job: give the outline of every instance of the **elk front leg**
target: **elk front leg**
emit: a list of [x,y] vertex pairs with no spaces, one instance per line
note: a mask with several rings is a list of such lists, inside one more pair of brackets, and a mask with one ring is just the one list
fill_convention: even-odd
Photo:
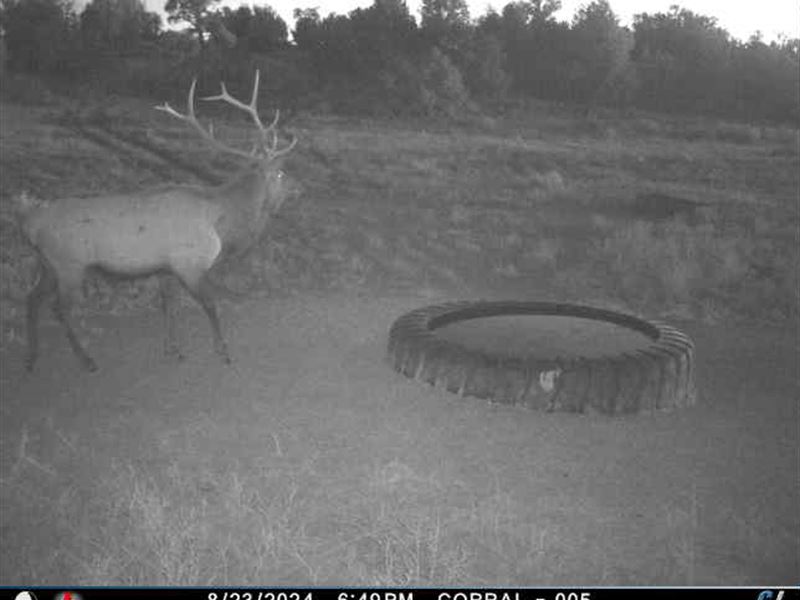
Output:
[[214,302],[211,284],[207,281],[205,272],[194,278],[183,277],[182,282],[193,298],[203,309],[206,314],[211,326],[212,333],[215,352],[220,356],[225,364],[232,364],[227,345],[222,335],[215,302]]
[[204,276],[200,281],[196,298],[203,308],[208,318],[211,325],[215,351],[222,359],[225,364],[230,364],[232,363],[226,343],[222,335],[216,307],[209,284]]
[[177,336],[177,316],[179,300],[178,291],[175,278],[170,275],[161,275],[159,278],[159,284],[162,310],[164,317],[166,334],[164,352],[167,357],[173,357],[180,361],[184,360],[184,356],[181,351]]

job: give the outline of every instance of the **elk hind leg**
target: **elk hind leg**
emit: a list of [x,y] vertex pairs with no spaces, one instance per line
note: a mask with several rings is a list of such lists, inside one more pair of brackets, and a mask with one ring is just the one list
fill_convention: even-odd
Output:
[[38,280],[33,288],[29,293],[26,300],[26,327],[28,344],[27,355],[25,361],[26,371],[32,372],[38,357],[39,340],[38,331],[39,313],[42,302],[49,297],[58,293],[57,280],[51,268],[48,265],[41,263],[38,270]]
[[73,296],[78,284],[65,286],[62,281],[59,281],[57,287],[55,298],[53,304],[53,311],[56,318],[62,325],[64,329],[69,343],[74,354],[78,358],[85,369],[91,372],[97,371],[98,368],[94,360],[90,357],[85,349],[81,344],[75,332],[70,319],[70,310]]

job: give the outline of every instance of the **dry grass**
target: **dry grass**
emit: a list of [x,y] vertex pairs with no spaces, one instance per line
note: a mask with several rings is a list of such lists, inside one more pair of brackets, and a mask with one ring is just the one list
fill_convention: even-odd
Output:
[[[302,143],[288,165],[303,191],[275,220],[259,249],[223,277],[233,290],[259,289],[281,293],[306,289],[345,289],[357,286],[410,288],[438,283],[455,290],[507,289],[524,295],[618,303],[651,315],[678,314],[694,318],[797,319],[798,181],[795,157],[773,154],[786,146],[786,136],[775,130],[746,145],[725,143],[726,134],[678,139],[669,133],[689,126],[685,123],[640,118],[603,124],[599,135],[587,134],[579,121],[565,138],[570,121],[550,116],[537,122],[536,130],[517,129],[514,137],[505,136],[506,122],[496,122],[477,131],[446,129],[438,131],[413,126],[318,117],[292,124]],[[3,170],[15,174],[2,182],[3,211],[15,194],[28,189],[44,197],[134,189],[151,184],[155,174],[145,168],[159,159],[135,148],[141,170],[130,170],[130,162],[52,126],[52,111],[22,116],[12,107],[14,126],[3,133]],[[108,120],[122,141],[141,132],[166,152],[183,156],[190,134],[140,106],[122,104]],[[5,340],[19,339],[19,301],[30,284],[30,254],[12,231],[2,248]],[[98,282],[93,307],[125,311],[153,303],[153,283],[136,283],[119,290]],[[202,148],[194,144],[186,160],[213,168]],[[689,124],[717,131],[738,131],[737,126],[694,121]],[[176,168],[174,180],[192,178]],[[222,129],[224,135],[238,137],[237,129]],[[69,172],[58,166],[68,160]],[[683,203],[674,211],[669,202]]]
[[[465,580],[474,558],[472,537],[494,536],[499,542],[513,532],[512,513],[501,516],[502,506],[494,499],[468,510],[450,511],[436,482],[397,460],[373,465],[353,493],[327,499],[326,504],[318,504],[318,482],[325,477],[311,463],[298,469],[289,455],[272,455],[269,469],[254,472],[242,465],[225,473],[202,472],[180,463],[144,468],[81,454],[76,445],[60,440],[59,456],[33,458],[27,442],[22,442],[10,475],[2,480],[4,519],[26,520],[28,514],[46,514],[46,522],[36,524],[52,533],[47,545],[80,548],[68,556],[52,555],[50,563],[38,563],[30,558],[41,550],[39,541],[18,542],[16,556],[28,571],[17,568],[13,581],[53,581],[54,574],[69,572],[71,581],[83,585],[100,585],[114,582],[125,585],[229,585],[244,581],[347,583],[353,585],[424,585],[436,582],[454,585]],[[176,436],[226,433],[211,423],[199,423]],[[184,456],[190,441],[165,438],[164,447]],[[93,481],[83,481],[86,466],[91,464],[102,474]],[[37,499],[33,508],[26,498]]]
[[[654,315],[678,313],[696,318],[797,319],[798,181],[795,156],[775,156],[791,136],[780,130],[698,120],[606,119],[590,130],[560,114],[519,122],[514,136],[507,136],[510,124],[498,119],[477,129],[441,128],[317,117],[292,123],[302,142],[287,167],[302,186],[302,194],[274,221],[259,250],[225,276],[230,287],[284,292],[301,289],[341,289],[358,286],[406,288],[438,282],[455,290],[507,288],[529,296],[578,297],[623,304]],[[129,157],[122,158],[53,126],[52,109],[23,115],[13,108],[3,113],[15,122],[3,132],[3,170],[15,175],[2,181],[3,210],[7,213],[10,199],[24,189],[44,197],[134,189],[151,184],[155,174],[146,167],[159,160],[137,148],[140,170],[131,170]],[[155,144],[178,157],[191,147],[187,160],[213,168],[202,148],[189,143],[191,133],[138,104],[120,104],[106,120],[122,141],[142,131]],[[30,283],[30,255],[12,233],[3,247],[3,287],[18,300]],[[100,294],[95,307],[129,309],[152,303],[153,284],[129,285],[122,294],[98,283]],[[4,321],[17,323],[19,311],[5,302]],[[691,128],[714,133],[702,136],[684,135]],[[187,180],[187,174],[175,169],[174,180]],[[6,323],[6,339],[19,333]],[[237,129],[221,130],[225,136],[238,137]],[[674,212],[667,203],[682,202]]]
[[[243,583],[412,586],[587,584],[748,584],[768,573],[790,572],[797,522],[781,518],[793,513],[792,492],[766,500],[761,486],[780,479],[793,462],[785,453],[765,471],[752,472],[784,445],[791,420],[778,424],[749,415],[744,421],[726,405],[726,395],[754,377],[738,368],[700,412],[652,419],[578,419],[568,416],[548,416],[457,399],[391,378],[375,356],[383,340],[358,341],[358,337],[380,331],[384,312],[349,299],[347,309],[332,301],[250,303],[249,319],[274,319],[266,330],[284,345],[267,363],[242,359],[238,374],[220,374],[223,383],[211,390],[201,376],[209,364],[186,364],[185,368],[109,374],[106,381],[82,382],[82,376],[66,376],[49,392],[46,381],[31,383],[41,394],[32,407],[15,407],[3,436],[0,490],[5,547],[2,557],[6,582],[143,585],[238,585]],[[729,361],[730,339],[720,339],[703,359]],[[767,389],[745,411],[785,405]],[[242,323],[239,344],[263,343],[251,323]],[[119,395],[102,397],[111,380]]]
[[[417,389],[400,398],[392,386],[364,392],[348,376],[311,368],[293,386],[338,408],[329,415],[309,401],[309,412],[270,413],[266,429],[198,416],[174,427],[150,420],[137,429],[138,407],[113,421],[144,450],[106,454],[61,424],[38,423],[5,440],[1,489],[4,524],[13,523],[17,552],[2,567],[18,581],[45,582],[217,585],[246,582],[392,585],[527,584],[556,581],[600,584],[640,583],[644,571],[653,583],[751,582],[760,565],[756,549],[796,548],[796,541],[757,532],[733,496],[699,501],[690,489],[667,494],[645,518],[629,505],[625,522],[613,513],[625,498],[584,488],[579,474],[568,479],[555,466],[580,464],[596,448],[566,421],[519,433],[518,463],[505,455],[507,439],[494,451],[489,436],[471,439],[468,474],[424,456],[427,421],[395,426],[397,406],[414,405]],[[796,323],[799,309],[796,132],[645,117],[606,120],[590,127],[554,112],[483,121],[473,127],[347,120],[318,116],[291,123],[301,142],[286,167],[304,190],[275,220],[255,252],[222,277],[230,288],[275,297],[336,292],[391,294],[432,289],[451,297],[519,297],[593,303],[659,317],[679,317],[699,321]],[[135,162],[89,143],[52,123],[59,109],[3,106],[0,209],[7,216],[12,199],[24,190],[48,199],[74,194],[129,190],[163,181],[143,152]],[[0,275],[4,357],[22,341],[22,299],[32,283],[32,252],[10,224],[1,220]],[[178,124],[166,122],[146,105],[126,102],[116,109],[120,138],[144,131],[161,147],[213,168],[214,163]],[[355,439],[367,450],[356,456],[319,426],[301,441],[308,420],[356,419],[352,401],[369,397],[360,411],[377,410],[383,439],[413,441],[393,454],[364,433]],[[154,305],[155,287],[148,281],[118,287],[94,282],[82,313],[146,311]],[[717,574],[708,568],[709,531],[730,526],[737,526],[735,556]],[[567,456],[525,454],[531,439],[548,442],[539,450],[559,447]],[[461,435],[481,429],[486,417],[513,426],[487,408]],[[734,581],[731,566],[743,557],[756,569]],[[651,448],[652,439],[630,427],[622,434],[641,438],[633,448]],[[671,457],[673,427],[655,442]],[[16,535],[27,529],[49,532],[47,541]],[[602,423],[603,440],[615,440],[615,424]],[[239,441],[249,462],[236,460],[231,441]],[[609,547],[605,541],[612,534],[626,540],[624,548]],[[262,366],[236,385],[254,385]],[[441,415],[436,440],[453,421]],[[192,177],[170,164],[176,182]],[[706,438],[706,430],[685,433],[686,439]],[[641,564],[624,564],[623,557],[640,556]],[[473,446],[483,444],[486,461]],[[99,328],[84,334],[100,339]]]

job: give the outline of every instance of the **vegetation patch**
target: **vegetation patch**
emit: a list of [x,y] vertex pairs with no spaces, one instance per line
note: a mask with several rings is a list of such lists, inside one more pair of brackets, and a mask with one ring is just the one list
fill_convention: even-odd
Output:
[[[790,157],[776,159],[770,153],[784,141],[764,139],[744,146],[628,134],[624,147],[587,137],[576,153],[570,137],[547,132],[574,131],[579,124],[568,114],[554,114],[511,140],[501,135],[505,122],[497,123],[498,134],[453,129],[439,133],[388,122],[363,122],[309,117],[295,120],[293,130],[302,141],[285,168],[297,181],[295,194],[269,225],[267,234],[246,259],[217,274],[221,282],[236,292],[261,289],[284,294],[302,290],[347,288],[351,286],[404,289],[435,284],[458,291],[502,290],[529,298],[616,303],[647,315],[674,314],[710,319],[731,318],[781,320],[797,318],[797,206],[793,199],[800,184]],[[201,170],[211,178],[223,178],[223,168],[201,144],[187,145],[190,133],[142,103],[126,107],[123,120],[105,122],[102,129],[111,146],[81,135],[79,130],[51,125],[53,109],[25,112],[10,104],[3,114],[10,124],[4,137],[3,170],[16,175],[3,179],[3,319],[5,341],[21,339],[22,300],[34,281],[31,250],[14,225],[14,204],[23,192],[58,201],[60,196],[130,191],[155,184],[167,174],[172,181],[196,181],[193,171]],[[90,285],[88,309],[118,312],[155,304],[156,286],[152,281],[110,286],[100,280]],[[246,124],[220,123],[220,135],[244,139]],[[666,132],[674,125],[670,119],[651,117]],[[32,146],[27,142],[38,135],[46,142]]]

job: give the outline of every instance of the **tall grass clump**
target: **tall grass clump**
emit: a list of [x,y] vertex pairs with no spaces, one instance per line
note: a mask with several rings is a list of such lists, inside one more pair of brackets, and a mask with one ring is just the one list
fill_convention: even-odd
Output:
[[616,284],[616,293],[625,300],[639,307],[707,318],[735,316],[758,320],[779,320],[798,318],[799,302],[796,249],[781,247],[781,243],[773,239],[754,236],[742,227],[723,231],[711,224],[692,227],[678,220],[660,224],[637,221],[614,230],[597,244],[596,272],[603,272],[608,281]]

